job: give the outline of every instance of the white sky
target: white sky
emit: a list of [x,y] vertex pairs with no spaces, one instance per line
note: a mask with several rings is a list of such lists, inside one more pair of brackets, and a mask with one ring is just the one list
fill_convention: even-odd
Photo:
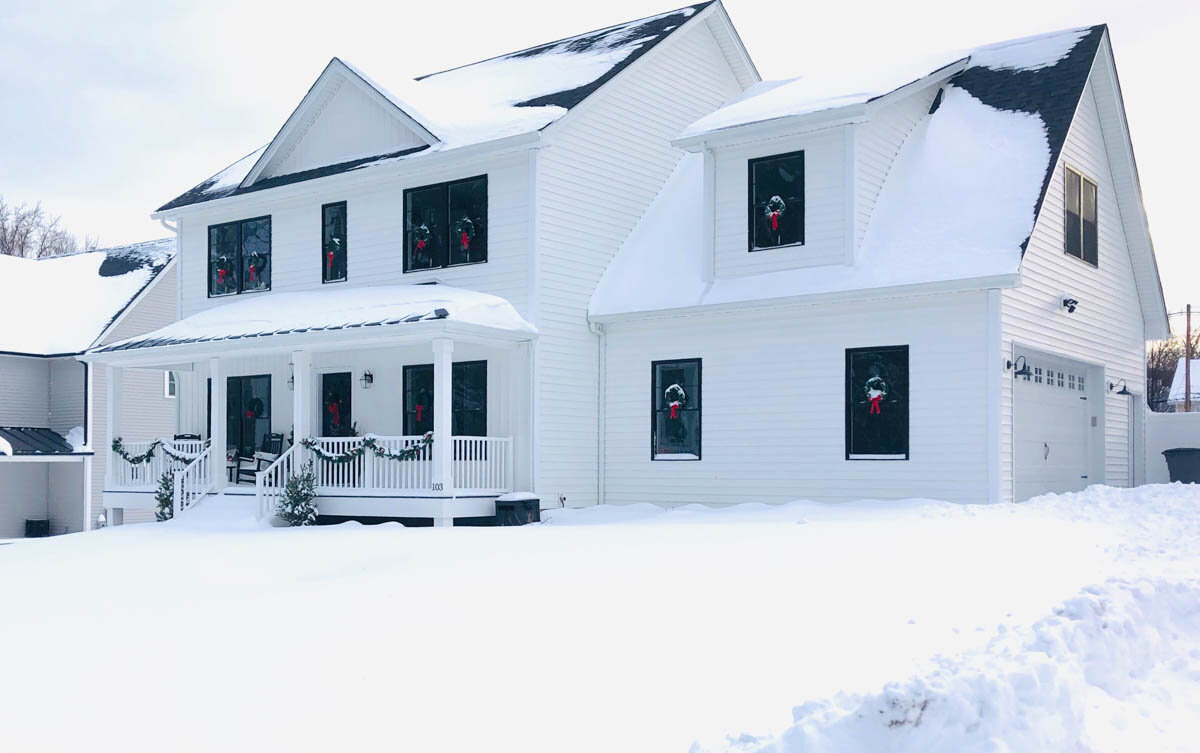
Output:
[[[370,73],[397,70],[419,75],[676,7],[670,0],[611,0],[577,5],[546,0],[371,3],[359,1],[270,3],[247,0],[52,3],[0,0],[0,194],[10,201],[42,201],[72,232],[98,234],[104,245],[162,237],[166,232],[147,216],[154,209],[270,139],[331,57],[340,56]],[[1173,312],[1189,301],[1200,305],[1193,268],[1185,263],[1195,241],[1188,235],[1196,205],[1193,177],[1200,173],[1192,79],[1200,3],[1178,0],[1130,1],[1020,0],[983,4],[944,0],[817,2],[726,0],[726,7],[764,78],[779,78],[816,70],[837,60],[887,61],[1074,26],[1109,23],[1168,306]]]

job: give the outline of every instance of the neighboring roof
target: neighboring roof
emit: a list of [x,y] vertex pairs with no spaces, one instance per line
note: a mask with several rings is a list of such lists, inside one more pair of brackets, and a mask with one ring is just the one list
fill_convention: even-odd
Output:
[[[1173,377],[1167,401],[1183,403],[1187,394],[1185,366],[1187,358],[1180,358],[1177,363],[1176,371]],[[1191,400],[1200,406],[1200,359],[1191,359]]]
[[104,353],[198,343],[252,339],[257,343],[272,336],[371,327],[387,328],[422,321],[441,320],[527,336],[518,339],[530,339],[537,334],[534,326],[521,317],[508,301],[497,296],[439,284],[356,287],[282,293],[251,294],[197,313],[157,330],[95,349],[92,353]]
[[278,176],[250,185],[241,185],[263,155],[266,145],[160,207],[159,211],[395,161],[424,151],[442,151],[540,130],[553,123],[709,5],[710,1],[593,31],[413,79],[401,77],[375,79],[338,57],[326,68],[343,68],[357,76],[436,139],[432,146],[370,156],[292,175]]
[[0,353],[45,356],[78,354],[93,346],[108,328],[171,261],[175,252],[174,237],[135,244],[61,256],[32,259],[0,255],[0,315],[5,323],[0,328]]
[[47,428],[17,427],[0,427],[0,456],[9,455],[13,456],[32,455],[56,455],[75,454],[76,450],[63,436]]
[[[592,317],[893,287],[986,280],[996,284],[1015,283],[1024,250],[1105,29],[1102,25],[1007,42],[936,58],[933,64],[960,61],[939,80],[928,81],[927,92],[941,86],[928,113],[909,134],[889,170],[874,207],[854,264],[810,267],[705,282],[700,265],[701,238],[686,242],[687,234],[661,238],[654,228],[699,227],[703,176],[695,155],[685,157],[663,191],[686,195],[658,196],[610,265],[592,299],[589,312]],[[884,97],[887,87],[908,85],[921,66],[900,67],[901,74],[880,76],[881,85],[849,87],[844,98],[827,85],[801,87],[802,79],[742,100],[697,123],[729,129],[757,118],[787,117]],[[654,286],[629,283],[634,279],[654,280]],[[747,107],[760,96],[767,105]],[[694,124],[688,132],[702,133]]]

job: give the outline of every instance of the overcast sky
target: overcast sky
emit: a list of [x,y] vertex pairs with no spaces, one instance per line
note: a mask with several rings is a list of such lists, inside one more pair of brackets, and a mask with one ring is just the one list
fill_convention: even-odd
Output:
[[[154,209],[270,139],[332,56],[340,56],[368,72],[401,71],[415,76],[683,5],[669,0],[614,0],[579,5],[539,0],[371,3],[358,1],[271,3],[241,0],[50,3],[0,0],[0,195],[10,202],[40,201],[74,233],[99,235],[103,246],[160,237],[166,232],[147,216]],[[1200,4],[1193,1],[1017,0],[984,4],[943,0],[821,2],[726,0],[727,10],[764,78],[782,78],[849,60],[879,63],[1074,26],[1109,23],[1163,283],[1171,311],[1200,301],[1194,275],[1195,242],[1188,233],[1197,212],[1200,143],[1196,134],[1195,53]]]

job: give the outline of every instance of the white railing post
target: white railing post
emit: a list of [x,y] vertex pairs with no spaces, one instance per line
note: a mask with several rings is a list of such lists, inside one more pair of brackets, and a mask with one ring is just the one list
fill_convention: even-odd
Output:
[[511,437],[503,439],[503,445],[505,453],[505,467],[503,483],[503,491],[508,492],[513,490],[513,470],[514,466],[513,447],[513,439]]
[[182,497],[183,479],[185,474],[185,470],[175,471],[174,477],[173,500],[173,517],[178,516],[182,509]]

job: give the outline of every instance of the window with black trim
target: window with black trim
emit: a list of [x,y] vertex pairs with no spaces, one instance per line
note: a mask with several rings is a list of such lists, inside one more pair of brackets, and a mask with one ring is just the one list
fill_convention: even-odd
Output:
[[846,444],[846,460],[907,460],[909,456],[909,353],[907,345],[846,349],[846,418],[845,422]]
[[347,256],[348,250],[347,227],[347,203],[344,201],[322,205],[322,283],[338,282],[347,280]]
[[652,362],[652,460],[701,460],[701,359],[678,359]]
[[209,254],[208,297],[216,297],[270,289],[271,267],[271,216],[262,217],[208,226]]
[[[487,436],[487,361],[453,362],[451,379],[452,405],[452,435],[457,436]],[[433,431],[434,381],[433,364],[407,365],[403,368],[404,394],[404,433],[410,437]]]
[[749,181],[748,202],[749,251],[804,244],[804,151],[748,160]]
[[487,175],[455,181],[410,189],[404,191],[405,211],[405,238],[404,271],[408,272],[487,262],[488,198]]
[[1064,197],[1065,201],[1064,214],[1065,253],[1098,267],[1097,185],[1069,167],[1064,167]]

